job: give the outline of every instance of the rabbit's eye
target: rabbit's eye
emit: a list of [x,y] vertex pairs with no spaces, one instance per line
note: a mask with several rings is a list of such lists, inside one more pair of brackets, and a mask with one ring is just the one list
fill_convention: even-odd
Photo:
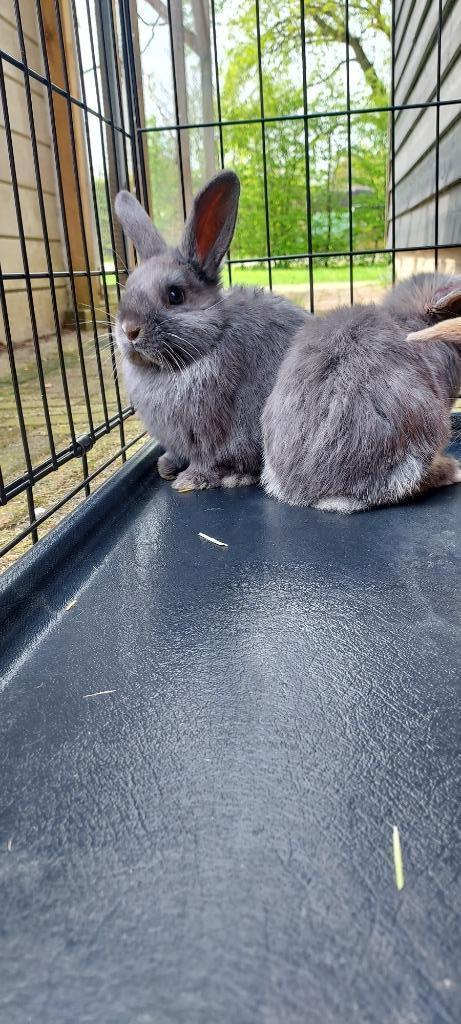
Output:
[[168,291],[168,301],[170,305],[178,305],[183,303],[185,298],[183,290],[178,286],[171,286]]

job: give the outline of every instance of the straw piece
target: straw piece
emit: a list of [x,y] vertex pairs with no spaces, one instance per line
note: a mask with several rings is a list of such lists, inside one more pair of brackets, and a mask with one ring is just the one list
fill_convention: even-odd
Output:
[[117,691],[114,689],[108,689],[110,690],[100,691],[83,695],[83,698],[89,698],[105,695],[111,694]]
[[198,532],[198,536],[202,539],[217,546],[224,548],[228,548],[228,544],[212,537],[202,532]]
[[396,887],[400,892],[404,886],[404,873],[402,853],[401,847],[399,830],[397,826],[393,826],[393,851],[395,875]]

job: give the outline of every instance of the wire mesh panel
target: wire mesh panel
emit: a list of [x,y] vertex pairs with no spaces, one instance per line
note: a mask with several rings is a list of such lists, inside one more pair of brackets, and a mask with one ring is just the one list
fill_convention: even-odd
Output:
[[461,50],[458,31],[461,1],[298,0],[143,0],[5,0],[0,15],[0,196],[4,215],[0,230],[0,365],[2,450],[0,488],[3,520],[0,547],[8,559],[36,539],[140,443],[142,431],[118,378],[112,331],[113,316],[132,256],[112,215],[114,196],[121,186],[136,191],[169,241],[176,243],[196,189],[221,166],[232,167],[242,179],[240,215],[226,268],[227,283],[264,284],[319,314],[337,304],[378,299],[392,280],[419,269],[459,270],[461,259]]
[[1,102],[0,177],[4,223],[0,227],[0,332],[2,463],[0,499],[4,507],[0,548],[4,555],[18,544],[37,540],[42,526],[47,528],[77,500],[90,493],[91,484],[138,442],[143,431],[138,423],[126,424],[133,411],[118,381],[112,329],[114,311],[131,257],[112,215],[113,198],[120,187],[140,190],[137,154],[132,92],[127,80],[128,48],[133,45],[129,11],[106,0],[36,0],[9,0],[0,13],[0,98]]
[[[461,227],[456,189],[460,178],[454,166],[460,143],[458,126],[461,91],[460,45],[455,28],[461,4],[388,2],[286,0],[280,6],[261,0],[233,3],[211,0],[210,9],[199,0],[170,0],[166,6],[156,0],[138,0],[146,124],[140,131],[148,136],[148,172],[156,219],[171,238],[179,231],[177,210],[187,209],[193,192],[209,170],[209,131],[212,135],[213,167],[232,166],[243,180],[240,218],[229,266],[236,280],[261,282],[295,295],[298,284],[300,301],[320,311],[334,298],[349,301],[368,298],[409,265],[399,255],[415,254],[410,266],[436,266],[442,243],[441,191],[448,187],[452,201],[446,204],[444,248],[458,250]],[[427,168],[426,193],[432,197],[431,217],[421,208],[427,195],[418,192],[419,163],[424,157]],[[444,159],[441,181],[441,137],[452,124],[451,171]],[[413,188],[413,203],[408,205],[413,231],[403,227],[402,208],[407,191]],[[202,70],[210,40],[213,65],[208,83]],[[207,89],[211,95],[214,118],[205,119]],[[203,39],[201,26],[209,15],[209,38]],[[407,159],[411,161],[412,180],[405,183]],[[306,269],[307,288],[302,282],[302,264]],[[448,264],[451,268],[458,259],[456,251]],[[325,301],[321,285],[329,284]]]

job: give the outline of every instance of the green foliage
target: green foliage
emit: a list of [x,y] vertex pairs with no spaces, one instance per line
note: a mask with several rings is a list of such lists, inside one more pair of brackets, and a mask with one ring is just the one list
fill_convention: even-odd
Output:
[[[321,116],[307,119],[307,141],[303,120],[278,121],[266,125],[265,132],[271,253],[285,254],[306,252],[308,248],[306,197],[306,178],[309,170],[311,201],[312,247],[315,252],[349,250],[350,217],[354,250],[380,247],[384,244],[387,154],[387,113],[370,115],[353,115],[350,120],[351,174],[352,195],[349,209],[348,122],[345,116]],[[301,62],[300,9],[298,0],[285,0],[281,6],[265,2],[261,4],[262,79],[266,117],[304,113]],[[310,113],[346,109],[344,4],[328,2],[306,4],[305,13],[307,48],[307,94]],[[267,252],[266,239],[261,125],[231,126],[225,129],[226,164],[235,168],[242,178],[242,199],[233,257],[260,256]],[[254,0],[243,0],[229,23],[229,41],[223,67],[222,106],[225,119],[258,118],[261,114]],[[376,69],[380,63],[385,76],[389,26],[383,5],[369,0],[355,4],[350,0],[351,68],[358,67],[351,79],[351,105],[378,106],[387,102],[387,85]],[[381,60],[371,61],[365,49],[372,42],[381,52]],[[306,142],[310,167],[306,163]]]
[[[160,231],[170,243],[177,243],[180,234],[183,221],[180,199],[179,180],[177,161],[177,146],[176,133],[160,131],[147,132],[148,164],[151,181],[151,191],[153,214],[156,225]],[[148,124],[154,126],[152,119]]]
[[[265,116],[277,120],[266,122],[263,134],[255,1],[249,0],[215,0],[218,34],[222,117],[226,121],[249,122],[226,125],[223,129],[225,164],[238,172],[242,185],[240,212],[232,250],[233,258],[261,257],[268,253],[283,255],[304,253],[309,250],[308,218],[310,214],[312,250],[318,253],[348,251],[351,239],[355,251],[383,247],[385,236],[386,180],[388,157],[388,125],[386,112],[345,116],[330,114],[347,108],[345,0],[260,0],[261,75]],[[390,0],[349,0],[349,94],[352,108],[384,106],[388,99]],[[175,131],[159,131],[147,135],[154,215],[160,229],[170,241],[177,241],[182,221]],[[188,108],[189,119],[201,121],[200,80],[196,57],[187,56]],[[189,132],[192,184],[196,188],[204,176],[202,135],[199,130]],[[304,11],[307,108],[304,95],[300,12]],[[216,167],[220,163],[218,131],[215,133]],[[266,231],[265,192],[269,211],[269,239]],[[263,144],[266,150],[267,181],[264,180]],[[306,183],[310,183],[310,210],[306,204]],[[351,154],[349,179],[349,144]]]

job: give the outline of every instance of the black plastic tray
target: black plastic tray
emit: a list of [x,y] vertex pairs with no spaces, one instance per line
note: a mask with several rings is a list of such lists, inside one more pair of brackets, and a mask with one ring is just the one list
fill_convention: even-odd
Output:
[[[421,503],[347,517],[287,507],[268,499],[258,488],[179,495],[157,479],[151,444],[9,573],[1,583],[2,691],[0,695],[1,839],[0,1021],[5,1024],[202,1024],[443,1024],[460,1022],[460,671],[461,486],[430,495]],[[400,827],[406,886],[396,889],[392,851],[392,825]],[[200,530],[229,544],[224,550],[199,539]]]

